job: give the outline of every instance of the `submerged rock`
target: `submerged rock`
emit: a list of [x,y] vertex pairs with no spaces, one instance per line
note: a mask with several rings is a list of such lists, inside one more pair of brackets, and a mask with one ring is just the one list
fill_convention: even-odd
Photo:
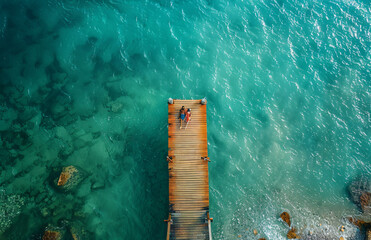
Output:
[[124,107],[123,101],[124,102],[121,98],[119,98],[114,101],[108,103],[107,106],[111,112],[116,113],[121,113]]
[[335,240],[338,238],[335,236],[330,236],[320,232],[316,232],[316,233],[309,234],[301,236],[301,239],[306,240]]
[[350,184],[348,188],[349,193],[353,202],[359,207],[361,208],[364,213],[368,213],[371,214],[371,200],[370,202],[371,196],[371,181],[369,176],[363,175],[357,179]]
[[91,239],[91,233],[86,230],[81,222],[72,222],[70,226],[70,233],[73,240],[87,240]]
[[76,168],[72,166],[67,166],[69,167],[64,167],[62,172],[61,173],[57,184],[58,186],[62,186],[66,185],[66,184],[72,177],[75,172],[78,172]]
[[74,189],[83,179],[85,174],[82,171],[71,165],[71,166],[64,167],[61,172],[57,182],[57,186],[62,189],[66,191],[68,191]]
[[61,240],[63,239],[65,234],[65,230],[63,228],[59,228],[55,227],[49,225],[45,230],[44,234],[42,238],[42,240]]
[[13,221],[21,212],[21,208],[24,204],[23,198],[17,195],[7,195],[4,190],[0,190],[0,235],[9,227],[10,227],[13,222]]
[[121,112],[121,111],[123,108],[123,104],[119,102],[114,102],[111,106],[111,111],[115,113],[117,113]]
[[300,239],[300,235],[299,237],[296,233],[296,229],[295,228],[291,228],[287,234],[288,239]]
[[281,219],[288,224],[289,227],[291,227],[291,222],[289,213],[285,212],[284,212],[280,214]]
[[342,225],[340,229],[341,232],[344,232],[345,228],[343,225]]
[[45,217],[49,215],[49,212],[47,208],[45,208],[47,207],[43,208],[40,210],[40,214],[41,213],[43,217]]
[[371,201],[370,203],[371,196],[371,192],[363,192],[360,197],[360,203],[361,207],[364,212],[368,212],[370,207],[371,207]]
[[367,215],[365,218],[367,219],[362,219],[348,218],[349,221],[355,225],[361,230],[363,231],[364,230],[366,234],[366,238],[367,240],[371,240],[371,215]]
[[47,230],[46,232],[45,230],[42,240],[61,240],[62,238],[62,237],[61,233],[57,231],[53,231]]

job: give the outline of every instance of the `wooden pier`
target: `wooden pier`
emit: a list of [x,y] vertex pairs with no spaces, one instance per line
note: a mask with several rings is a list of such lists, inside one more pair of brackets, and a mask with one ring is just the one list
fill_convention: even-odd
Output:
[[[206,99],[202,100],[175,100],[169,99],[168,110],[168,151],[169,187],[169,215],[167,231],[167,240],[172,239],[211,239],[211,224],[212,218],[209,217],[209,191],[208,168],[207,129],[206,106]],[[180,129],[179,111],[183,105],[186,109],[191,108],[191,121],[186,125],[183,121],[183,128]]]

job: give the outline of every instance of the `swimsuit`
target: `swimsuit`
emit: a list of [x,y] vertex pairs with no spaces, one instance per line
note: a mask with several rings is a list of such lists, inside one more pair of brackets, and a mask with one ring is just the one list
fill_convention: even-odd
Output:
[[186,117],[186,121],[187,123],[190,119],[190,115],[191,116],[190,112],[187,112]]

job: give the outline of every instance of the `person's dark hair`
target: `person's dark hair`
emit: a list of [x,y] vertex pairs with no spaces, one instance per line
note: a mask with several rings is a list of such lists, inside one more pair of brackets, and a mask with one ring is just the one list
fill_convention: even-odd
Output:
[[184,109],[184,107],[183,105],[181,109]]

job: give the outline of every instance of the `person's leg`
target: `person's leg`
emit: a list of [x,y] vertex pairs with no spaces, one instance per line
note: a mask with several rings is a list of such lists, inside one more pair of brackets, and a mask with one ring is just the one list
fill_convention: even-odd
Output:
[[183,120],[184,119],[180,118],[180,129],[182,129],[182,126]]

